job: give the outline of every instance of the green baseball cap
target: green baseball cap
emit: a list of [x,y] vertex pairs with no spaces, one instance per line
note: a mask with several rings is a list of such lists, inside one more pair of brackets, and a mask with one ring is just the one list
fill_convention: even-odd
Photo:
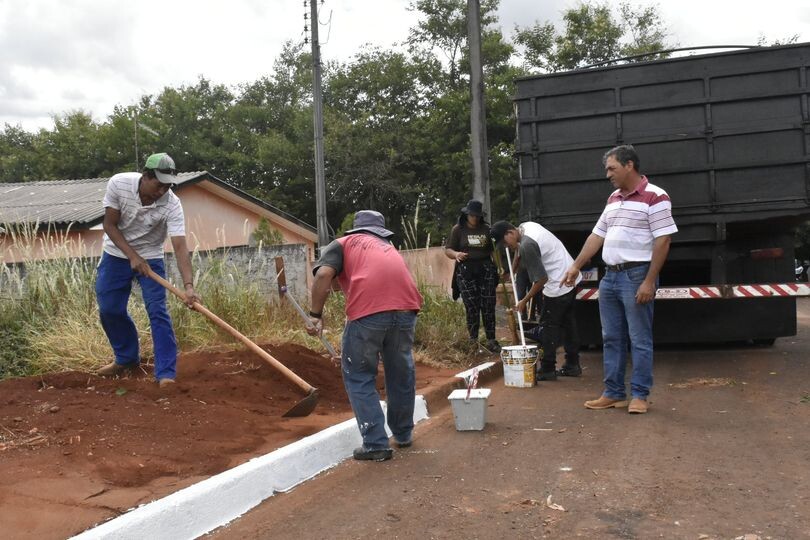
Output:
[[157,153],[149,156],[145,163],[145,168],[153,170],[158,180],[164,184],[176,184],[177,182],[175,162],[167,153]]

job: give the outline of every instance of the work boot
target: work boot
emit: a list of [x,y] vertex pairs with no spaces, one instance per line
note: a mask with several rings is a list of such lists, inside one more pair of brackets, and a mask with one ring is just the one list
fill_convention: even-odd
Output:
[[105,377],[110,377],[124,374],[125,373],[130,372],[137,367],[137,363],[129,365],[122,365],[117,363],[114,361],[98,369],[96,372],[97,375]]
[[578,364],[571,364],[565,363],[557,372],[557,376],[577,377],[581,376],[582,372],[582,367]]
[[491,352],[496,354],[500,352],[501,348],[500,344],[499,343],[496,339],[488,339],[486,343],[485,348]]
[[644,399],[637,398],[633,397],[631,401],[628,408],[628,412],[631,414],[643,414],[648,412],[648,402]]
[[371,450],[373,449],[367,449],[363,446],[356,448],[353,452],[353,458],[356,460],[383,461],[391,459],[393,455],[393,449],[389,448]]
[[397,447],[401,449],[404,448],[408,448],[412,446],[413,442],[413,441],[412,437],[411,437],[404,441],[397,440],[395,436],[395,443]]
[[595,400],[586,401],[584,405],[586,408],[591,409],[598,410],[612,408],[620,408],[627,407],[628,404],[626,399],[614,399],[603,395]]

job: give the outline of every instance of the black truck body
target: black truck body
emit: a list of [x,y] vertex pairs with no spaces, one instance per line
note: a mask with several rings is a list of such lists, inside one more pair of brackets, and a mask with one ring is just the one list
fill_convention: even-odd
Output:
[[[617,144],[633,144],[640,155],[641,172],[670,195],[679,232],[674,237],[669,257],[660,277],[661,287],[775,283],[794,282],[794,227],[810,217],[810,111],[808,78],[810,44],[796,44],[572,71],[516,80],[517,154],[520,166],[521,220],[538,221],[560,237],[574,257],[594,226],[613,188],[603,175],[602,154]],[[751,340],[768,343],[778,337],[796,334],[796,298],[786,297],[656,301],[655,341],[661,343]],[[578,302],[583,343],[601,343],[597,303]],[[601,276],[604,270],[601,259],[593,260]]]

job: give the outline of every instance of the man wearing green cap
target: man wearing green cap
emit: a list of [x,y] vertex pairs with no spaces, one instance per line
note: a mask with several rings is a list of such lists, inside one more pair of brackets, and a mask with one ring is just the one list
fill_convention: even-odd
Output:
[[149,155],[142,173],[118,173],[109,180],[103,203],[105,207],[103,253],[98,268],[95,287],[101,323],[114,351],[115,360],[97,371],[101,376],[115,376],[138,367],[140,360],[138,333],[127,309],[133,278],[138,280],[151,327],[155,359],[154,375],[161,388],[174,384],[176,377],[177,344],[166,304],[166,290],[158,283],[147,276],[149,269],[166,278],[163,247],[167,234],[171,240],[177,263],[185,287],[186,303],[191,307],[199,298],[193,287],[191,258],[186,244],[183,208],[179,199],[171,190],[177,181],[175,163],[167,153]]

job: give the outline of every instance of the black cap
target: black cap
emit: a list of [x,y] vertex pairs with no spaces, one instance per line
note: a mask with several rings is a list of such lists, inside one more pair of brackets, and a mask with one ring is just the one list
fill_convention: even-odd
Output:
[[506,221],[498,221],[491,226],[490,231],[490,235],[493,243],[497,245],[502,243],[504,237],[507,232],[516,228],[512,224]]

